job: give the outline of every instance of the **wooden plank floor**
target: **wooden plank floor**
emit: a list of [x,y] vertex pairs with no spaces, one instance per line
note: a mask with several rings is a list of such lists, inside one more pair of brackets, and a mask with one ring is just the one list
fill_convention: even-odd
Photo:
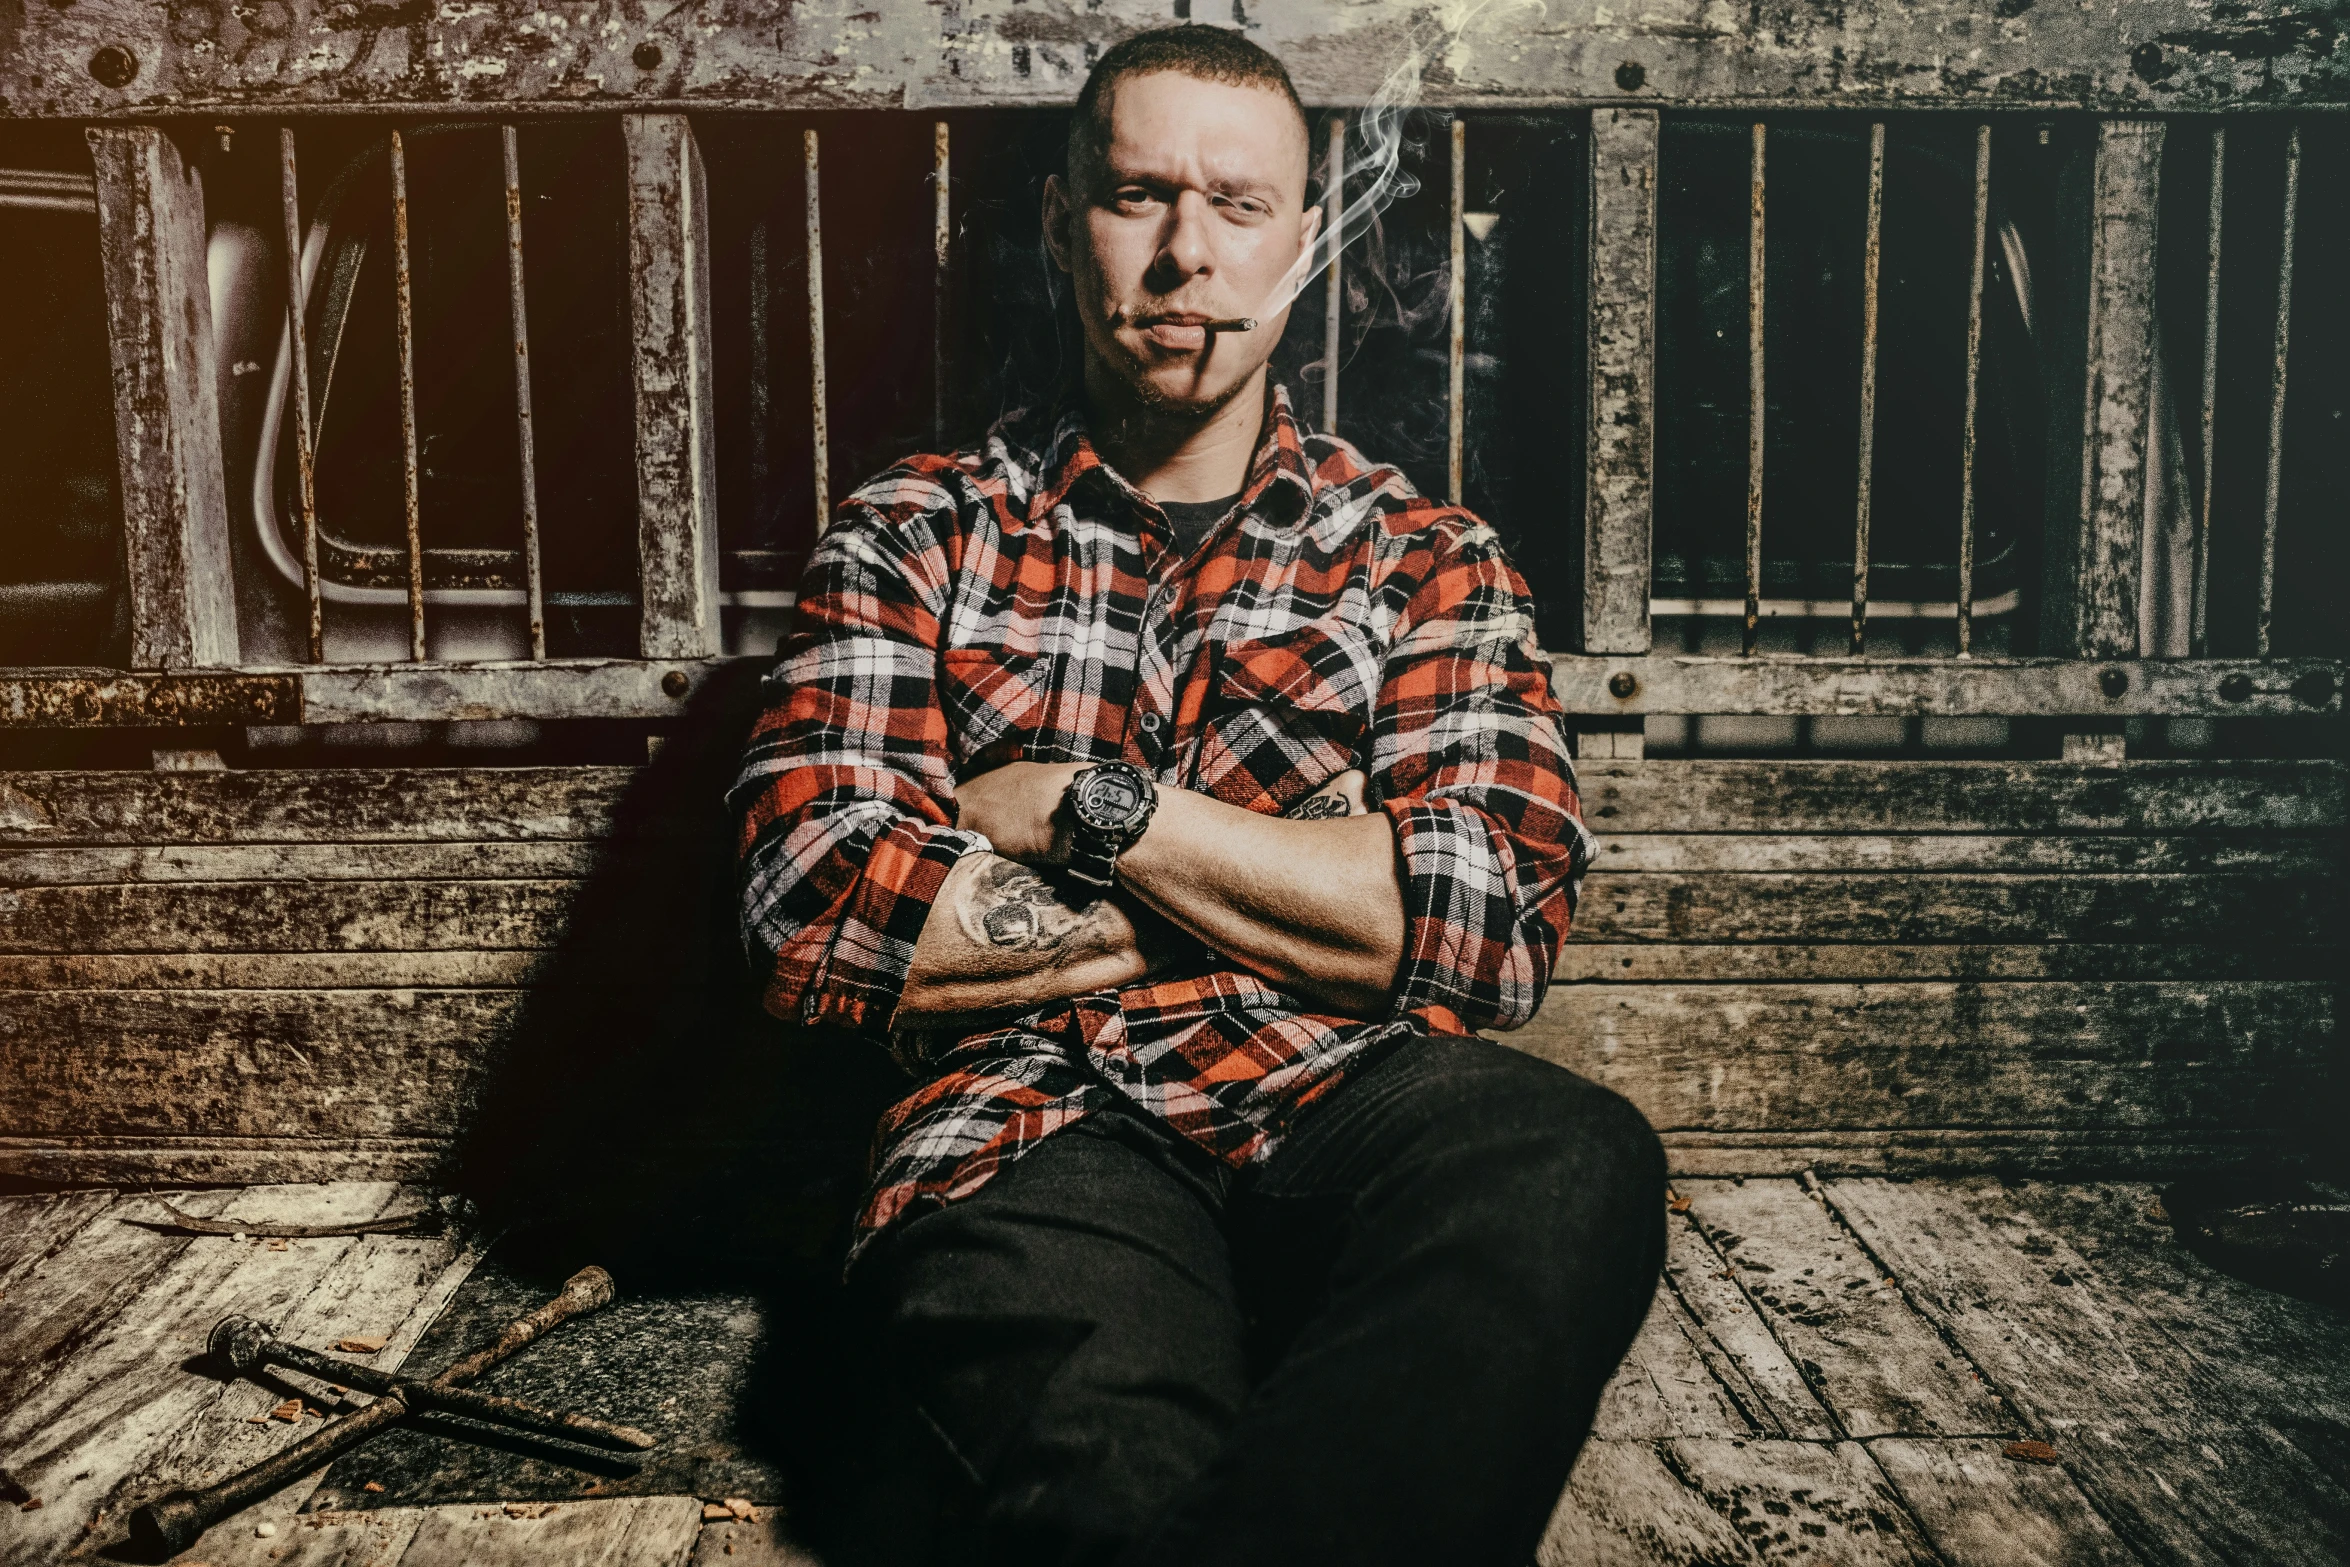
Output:
[[[1671,1215],[1668,1277],[1540,1548],[1542,1567],[1649,1567],[1814,1562],[1850,1567],[2021,1567],[2026,1564],[2350,1563],[2350,1317],[2217,1275],[2179,1247],[2143,1185],[1802,1179],[1683,1182],[1686,1210]],[[252,1225],[244,1238],[177,1235],[156,1227],[151,1197],[91,1191],[0,1198],[0,1461],[26,1497],[0,1510],[0,1562],[14,1567],[112,1555],[128,1510],[150,1494],[250,1464],[302,1429],[264,1416],[281,1391],[213,1380],[186,1365],[219,1315],[250,1311],[299,1342],[388,1335],[377,1364],[398,1364],[451,1299],[476,1259],[453,1240],[412,1235],[269,1241],[270,1226],[366,1219],[428,1200],[410,1188],[352,1182],[181,1193],[182,1209]],[[707,1497],[655,1496],[307,1511],[318,1477],[216,1527],[181,1560],[223,1567],[493,1563],[817,1567],[776,1509],[705,1521]],[[2053,1462],[2009,1455],[2023,1439],[2049,1445]]]

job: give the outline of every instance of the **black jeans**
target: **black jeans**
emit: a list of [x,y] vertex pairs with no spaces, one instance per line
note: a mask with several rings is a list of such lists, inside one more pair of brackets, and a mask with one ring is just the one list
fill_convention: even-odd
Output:
[[1586,1435],[1600,1392],[1642,1321],[1662,1263],[1664,1166],[1658,1139],[1626,1100],[1567,1071],[1481,1040],[1414,1039],[1314,1109],[1265,1166],[1235,1174],[1143,1119],[1104,1114],[1053,1136],[971,1197],[906,1223],[861,1259],[850,1282],[873,1346],[895,1437],[879,1443],[861,1531],[884,1560],[1053,1567],[1057,1564],[1450,1564],[1525,1567]]

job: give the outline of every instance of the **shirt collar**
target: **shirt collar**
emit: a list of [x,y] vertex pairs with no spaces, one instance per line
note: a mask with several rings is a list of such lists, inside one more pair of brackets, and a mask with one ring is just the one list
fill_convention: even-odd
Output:
[[[1303,513],[1321,487],[1319,476],[1304,452],[1304,436],[1297,424],[1285,386],[1270,383],[1265,424],[1241,493],[1241,506],[1267,520],[1286,522]],[[1068,498],[1077,485],[1091,474],[1136,505],[1149,504],[1148,499],[1136,490],[1101,457],[1089,438],[1081,405],[1072,397],[1052,415],[1051,432],[1041,446],[1038,470],[1041,480],[1027,512],[1030,520],[1046,515]]]

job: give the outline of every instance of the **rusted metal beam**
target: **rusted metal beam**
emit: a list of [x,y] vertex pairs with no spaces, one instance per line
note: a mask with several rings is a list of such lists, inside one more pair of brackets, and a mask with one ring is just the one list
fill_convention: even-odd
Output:
[[526,301],[522,192],[517,128],[510,124],[501,127],[501,136],[507,239],[510,323],[513,336],[519,478],[521,493],[529,636],[533,659],[546,658],[544,599],[535,468],[535,447]]
[[[313,105],[330,112],[500,104],[553,113],[600,108],[779,111],[860,107],[918,109],[1068,104],[1100,50],[1169,16],[1164,0],[1042,0],[1020,6],[872,6],[852,17],[824,7],[609,11],[583,0],[497,0],[463,6],[249,8],[229,0],[79,0],[71,6],[26,7],[0,50],[0,95],[14,114],[74,118]],[[2333,12],[2286,0],[2251,0],[2220,14],[2202,0],[2134,0],[2090,10],[1972,0],[1856,0],[1836,7],[1675,9],[1668,14],[1604,7],[1552,7],[1534,27],[1498,6],[1453,39],[1421,90],[1428,108],[1679,104],[1728,107],[2074,107],[2109,112],[2268,108],[2350,102],[2350,69]],[[1301,0],[1249,10],[1248,33],[1288,62],[1307,101],[1318,106],[1364,105],[1410,46],[1428,9],[1420,0]]]
[[421,536],[421,483],[414,355],[413,300],[405,147],[402,133],[396,129],[389,134],[388,155],[392,195],[392,228],[403,469],[403,493],[406,552],[405,575],[409,614],[412,660],[422,662],[427,656],[423,555]]
[[819,132],[812,127],[803,132],[804,205],[807,266],[808,335],[811,367],[811,426],[815,530],[820,536],[830,521],[828,398],[824,305]]
[[2266,462],[2263,521],[2259,550],[2255,651],[2264,657],[2270,651],[2273,614],[2278,532],[2281,502],[2291,323],[2295,265],[2297,214],[2302,172],[2302,134],[2298,124],[2290,129],[2286,152],[2281,241],[2274,328],[2271,395]]
[[949,123],[942,119],[933,124],[933,365],[933,450],[943,451],[946,447],[948,318],[952,255],[951,166],[951,135]]
[[296,132],[286,125],[279,132],[282,230],[285,255],[290,359],[290,386],[296,454],[297,501],[302,525],[302,570],[307,609],[307,649],[310,662],[324,662],[324,634],[315,485],[316,455],[308,359],[307,314],[307,281],[303,270],[304,230],[301,225]]
[[1974,589],[1976,513],[1975,477],[1983,299],[1987,257],[1992,127],[1987,123],[1977,127],[1971,262],[1968,304],[1961,444],[1960,503],[1956,621],[1957,656],[1971,657]]
[[1869,581],[1875,441],[1885,130],[1883,121],[1871,124],[1864,245],[1862,295],[1863,322],[1859,417],[1854,565],[1850,652],[1857,658],[1865,652]]
[[1647,657],[1643,659],[1553,655],[1553,690],[1573,715],[1732,714],[1755,716],[2007,716],[2113,720],[2139,716],[2284,717],[2340,713],[2344,665],[2334,660],[2008,660]]
[[1766,358],[1766,180],[1767,126],[1759,121],[1751,126],[1749,197],[1748,308],[1749,326],[1749,419],[1744,564],[1746,584],[1742,651],[1751,656],[1758,646],[1762,567],[1762,531],[1767,443]]
[[1654,436],[1656,397],[1656,303],[1659,116],[1652,108],[1595,110],[1591,126],[1591,204],[1588,228],[1587,463],[1581,645],[1589,653],[1645,653],[1652,642],[1649,608],[1654,491]]
[[607,660],[506,661],[472,664],[327,664],[145,674],[87,670],[17,671],[0,674],[0,728],[193,727],[251,724],[277,725],[466,719],[663,719],[684,713],[695,691],[731,660],[611,661]]
[[96,128],[87,133],[95,165],[100,247],[113,378],[119,477],[130,605],[132,664],[143,669],[235,664],[239,649],[230,553],[231,525],[220,438],[216,367],[207,276],[204,197],[200,176],[163,129],[144,125]]
[[715,448],[716,400],[712,362],[707,191],[703,164],[689,120],[684,115],[629,115],[622,119],[627,164],[640,576],[640,649],[647,659],[707,658],[720,650]]
[[2201,375],[2201,476],[2193,529],[2189,652],[2202,658],[2208,651],[2208,606],[2209,552],[2213,513],[2218,391],[2227,128],[2219,124],[2211,129],[2206,224],[2207,264]]
[[2099,126],[2093,179],[2086,354],[2077,545],[2072,583],[2074,650],[2091,658],[2130,657],[2138,651],[2142,539],[2146,513],[2156,328],[2155,301],[2157,217],[2165,126],[2160,121],[2104,121]]
[[1447,406],[1448,426],[1448,500],[1456,507],[1464,503],[1466,284],[1465,184],[1466,180],[1466,121],[1456,114],[1450,125],[1450,242],[1448,280],[1449,325]]

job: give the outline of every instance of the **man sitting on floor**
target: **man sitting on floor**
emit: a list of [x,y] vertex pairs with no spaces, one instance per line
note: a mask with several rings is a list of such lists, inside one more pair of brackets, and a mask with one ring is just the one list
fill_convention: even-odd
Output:
[[920,1084],[884,1118],[849,1273],[876,1331],[886,1395],[938,1462],[892,1466],[909,1495],[890,1515],[913,1558],[1013,1564],[1526,1564],[1655,1284],[1663,1243],[1662,1153],[1646,1122],[1617,1095],[1471,1032],[1525,1023],[1542,1000],[1590,847],[1524,584],[1489,528],[1332,437],[1308,432],[1265,367],[1288,315],[1283,282],[1315,238],[1305,114],[1280,63],[1233,32],[1186,25],[1131,37],[1100,58],[1072,120],[1066,175],[1047,184],[1044,231],[1083,316],[1083,384],[1058,407],[1008,417],[977,448],[904,460],[851,495],[817,548],[738,783],[744,930],[779,1017],[881,1035]]

